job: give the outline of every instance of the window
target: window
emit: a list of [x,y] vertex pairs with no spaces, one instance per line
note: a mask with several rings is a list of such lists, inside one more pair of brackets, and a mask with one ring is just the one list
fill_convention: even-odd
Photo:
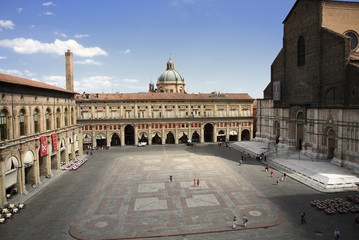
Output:
[[47,109],[45,113],[46,123],[46,130],[50,130],[50,116],[49,109]]
[[20,131],[20,136],[26,135],[25,134],[25,111],[26,110],[22,109],[19,114]]
[[86,112],[82,112],[82,119],[88,119],[89,115],[87,111]]
[[359,46],[358,35],[356,32],[353,31],[349,31],[345,33],[345,36],[349,37],[351,41],[350,42],[350,49],[351,51],[355,51],[358,47]]
[[7,112],[6,110],[2,110],[0,113],[0,140],[2,141],[6,139],[7,139]]
[[64,112],[64,116],[65,126],[69,125],[68,124],[68,114],[67,107]]
[[112,111],[111,114],[111,118],[114,119],[116,118],[116,111]]
[[35,108],[33,117],[34,123],[34,133],[40,132],[39,131],[39,121],[38,117],[39,119],[39,113],[37,108],[36,110]]
[[297,65],[298,67],[306,65],[305,64],[305,40],[303,36],[300,36],[298,40],[297,49]]
[[60,109],[58,108],[56,112],[56,128],[60,128],[60,120],[61,122],[60,115]]

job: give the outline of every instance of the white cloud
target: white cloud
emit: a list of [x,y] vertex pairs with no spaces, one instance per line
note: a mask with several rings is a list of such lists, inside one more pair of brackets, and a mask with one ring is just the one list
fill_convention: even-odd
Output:
[[31,77],[35,76],[36,74],[37,73],[33,73],[28,70],[25,70],[24,72],[26,76]]
[[126,78],[121,81],[129,83],[136,83],[140,81],[136,79],[128,79]]
[[91,92],[109,92],[112,87],[112,82],[116,82],[114,78],[110,76],[103,76],[99,75],[97,76],[93,76],[85,78],[80,79],[82,80],[76,81],[74,83],[75,87],[75,91],[84,92],[82,91]]
[[53,13],[53,12],[48,11],[43,14],[49,16],[54,14]]
[[0,18],[0,31],[2,31],[2,28],[9,29],[14,29],[14,25],[15,26],[13,22],[10,20],[1,20]]
[[35,25],[30,25],[30,28],[35,28],[37,26]]
[[47,53],[54,54],[63,55],[69,48],[76,56],[85,57],[93,57],[99,55],[103,55],[108,56],[107,52],[98,47],[87,48],[78,43],[74,40],[60,41],[62,40],[57,39],[52,43],[43,43],[39,41],[32,39],[17,38],[12,40],[8,39],[0,40],[0,46],[10,48],[14,51],[21,54]]
[[50,76],[44,76],[42,82],[52,85],[60,87],[64,87],[66,84],[66,77],[64,76],[52,75]]
[[61,37],[67,38],[67,35],[64,33],[60,33],[56,31],[53,33],[56,35],[63,36]]
[[124,52],[124,54],[128,54],[132,52],[131,51],[130,49],[126,49]]
[[23,10],[23,8],[17,8],[17,10],[20,14]]
[[10,69],[6,70],[4,69],[0,69],[0,73],[1,72],[5,74],[20,76],[20,77],[24,75],[23,74],[21,71],[14,69]]
[[91,35],[85,34],[78,34],[74,36],[76,37],[74,38],[83,38],[88,37]]
[[92,59],[86,59],[82,61],[74,61],[75,64],[88,65],[102,65],[102,63],[94,60]]
[[4,56],[0,56],[0,60],[6,59],[8,58]]
[[45,2],[41,5],[46,6],[56,6],[53,2],[49,1],[50,2]]

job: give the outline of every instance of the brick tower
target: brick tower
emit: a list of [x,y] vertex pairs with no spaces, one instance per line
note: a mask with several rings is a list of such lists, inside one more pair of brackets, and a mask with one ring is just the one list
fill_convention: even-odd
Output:
[[73,53],[69,50],[65,53],[66,63],[66,89],[69,90],[74,91],[73,73]]

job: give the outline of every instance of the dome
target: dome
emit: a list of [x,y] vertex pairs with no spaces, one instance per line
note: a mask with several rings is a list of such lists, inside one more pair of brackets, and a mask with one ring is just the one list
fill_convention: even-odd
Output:
[[170,58],[167,63],[167,67],[166,71],[162,73],[158,79],[158,84],[171,84],[180,83],[184,83],[184,81],[180,74],[174,69],[174,63],[172,59]]
[[167,84],[172,84],[180,82],[183,82],[183,79],[179,73],[175,70],[166,70],[166,71],[162,73],[158,79],[158,83],[164,84],[169,83]]

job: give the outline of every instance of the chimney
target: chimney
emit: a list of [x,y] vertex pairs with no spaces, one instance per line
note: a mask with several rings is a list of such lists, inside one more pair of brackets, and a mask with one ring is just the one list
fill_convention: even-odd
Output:
[[73,73],[73,53],[69,50],[67,50],[66,54],[65,52],[66,74],[66,89],[69,90],[74,91]]

